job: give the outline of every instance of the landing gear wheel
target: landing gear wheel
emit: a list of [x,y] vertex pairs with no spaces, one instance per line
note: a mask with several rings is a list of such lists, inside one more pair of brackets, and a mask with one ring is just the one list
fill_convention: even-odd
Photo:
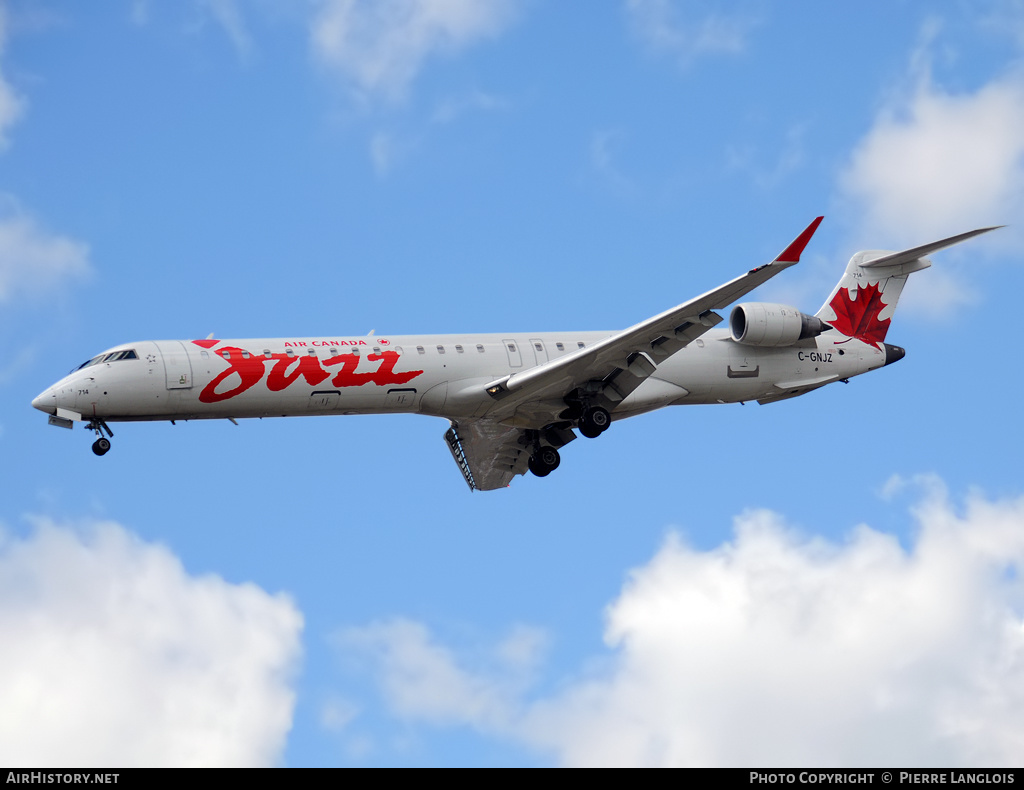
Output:
[[545,477],[557,468],[560,463],[560,456],[555,448],[546,446],[539,449],[530,457],[528,464],[529,470],[535,475],[539,477]]
[[98,418],[95,418],[86,425],[86,429],[94,431],[98,438],[92,445],[92,450],[96,456],[103,456],[111,449],[111,443],[107,437],[113,437],[113,433],[104,421]]
[[587,438],[595,438],[605,431],[610,426],[611,420],[609,412],[602,407],[597,406],[589,408],[584,412],[579,421],[579,429],[583,436]]

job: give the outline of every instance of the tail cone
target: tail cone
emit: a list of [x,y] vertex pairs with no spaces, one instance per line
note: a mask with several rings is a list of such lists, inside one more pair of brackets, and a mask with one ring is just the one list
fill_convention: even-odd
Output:
[[904,348],[886,343],[884,343],[885,355],[885,361],[884,365],[888,365],[898,361],[905,357],[906,352]]

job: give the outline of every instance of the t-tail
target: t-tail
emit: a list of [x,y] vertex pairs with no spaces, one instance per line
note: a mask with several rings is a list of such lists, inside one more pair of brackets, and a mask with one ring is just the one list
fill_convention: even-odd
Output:
[[903,349],[884,343],[894,311],[908,276],[931,266],[931,261],[924,256],[1003,226],[994,226],[971,231],[900,252],[870,250],[857,252],[851,259],[843,276],[820,310],[815,316],[848,337],[886,347],[886,364],[903,357]]

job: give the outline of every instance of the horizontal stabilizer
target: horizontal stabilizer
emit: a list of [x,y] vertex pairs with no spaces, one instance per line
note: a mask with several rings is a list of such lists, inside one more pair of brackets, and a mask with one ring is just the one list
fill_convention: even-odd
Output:
[[866,263],[859,264],[863,268],[877,268],[902,265],[914,261],[934,252],[959,243],[976,236],[1005,226],[994,226],[975,230],[900,252],[889,254]]

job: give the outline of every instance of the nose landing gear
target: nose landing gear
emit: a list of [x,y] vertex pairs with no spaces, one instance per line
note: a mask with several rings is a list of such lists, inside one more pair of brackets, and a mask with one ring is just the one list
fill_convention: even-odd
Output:
[[111,443],[108,438],[104,435],[104,431],[112,439],[113,433],[103,420],[94,419],[86,425],[87,429],[95,431],[98,437],[92,446],[92,450],[96,456],[103,456],[111,449]]

